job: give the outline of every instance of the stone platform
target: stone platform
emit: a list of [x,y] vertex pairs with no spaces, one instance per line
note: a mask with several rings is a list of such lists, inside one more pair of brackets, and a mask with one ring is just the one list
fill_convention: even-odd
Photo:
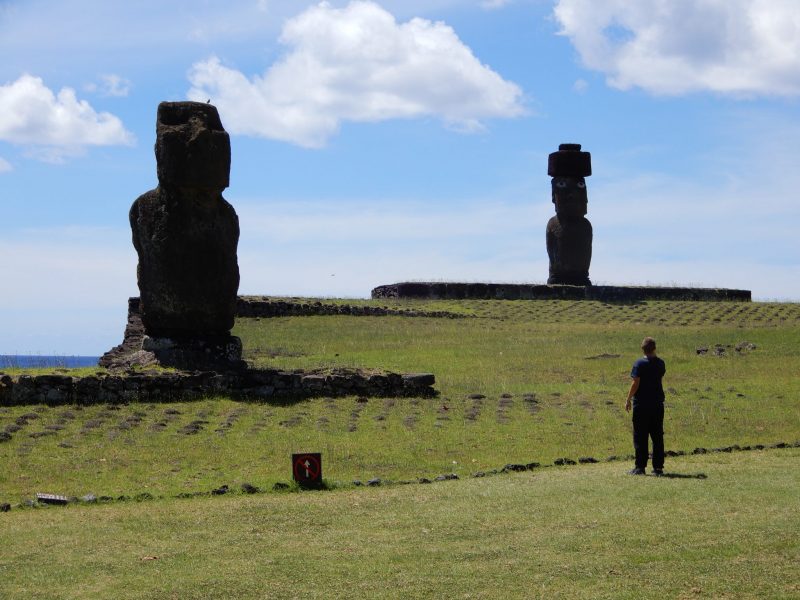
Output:
[[546,300],[558,299],[569,300],[589,300],[626,303],[661,300],[680,301],[734,301],[747,302],[751,301],[751,291],[721,288],[674,287],[630,286],[586,286],[527,284],[436,282],[402,282],[375,287],[370,294],[373,299],[407,298],[412,299],[447,299]]
[[189,372],[161,372],[157,371],[106,373],[78,377],[64,374],[12,376],[0,373],[0,406],[45,404],[50,405],[66,405],[118,404],[129,402],[175,402],[222,396],[243,400],[266,401],[275,400],[299,400],[312,397],[366,396],[371,397],[429,397],[437,395],[433,388],[436,378],[431,374],[404,374],[348,369],[334,369],[310,371],[297,370],[287,371],[272,369],[242,369],[228,372],[203,371]]

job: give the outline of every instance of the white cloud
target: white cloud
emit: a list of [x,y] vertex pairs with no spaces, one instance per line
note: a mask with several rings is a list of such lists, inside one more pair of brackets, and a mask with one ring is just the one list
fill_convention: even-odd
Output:
[[9,172],[13,170],[13,166],[6,160],[4,158],[0,157],[0,173],[5,173]]
[[125,97],[129,94],[131,86],[131,82],[127,79],[115,74],[106,74],[100,76],[100,83],[91,83],[84,86],[85,90],[92,93],[97,93],[107,97]]
[[506,6],[514,0],[483,0],[481,3],[481,7],[489,10],[498,9]]
[[514,117],[523,114],[521,89],[481,63],[446,24],[418,18],[402,23],[374,2],[355,1],[338,10],[324,2],[287,21],[281,34],[281,42],[290,48],[289,53],[262,74],[249,79],[244,73],[224,65],[215,57],[195,64],[188,77],[193,86],[188,97],[202,101],[210,98],[219,108],[227,129],[233,133],[283,140],[307,147],[321,147],[338,129],[342,121],[373,122],[390,119],[437,116],[456,129],[480,130],[484,119],[499,117]]
[[557,0],[554,12],[562,27],[561,34],[568,36],[588,68],[605,73],[609,84],[620,89],[640,87],[654,94],[681,94],[699,91],[709,91],[742,95],[800,95],[800,11],[796,0],[678,0],[667,2],[663,0]]
[[78,100],[73,89],[64,86],[56,95],[47,87],[40,78],[25,74],[12,83],[0,86],[0,139],[16,144],[33,147],[29,154],[36,156],[44,156],[52,162],[80,152],[83,147],[93,145],[106,145],[129,144],[133,143],[133,136],[116,116],[106,112],[97,113],[86,100]]

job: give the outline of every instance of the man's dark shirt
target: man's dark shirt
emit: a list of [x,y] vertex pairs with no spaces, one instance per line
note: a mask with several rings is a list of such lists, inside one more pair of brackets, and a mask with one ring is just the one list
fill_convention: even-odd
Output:
[[662,383],[662,379],[666,371],[665,362],[656,356],[651,357],[642,357],[635,362],[632,368],[631,377],[640,377],[639,386],[634,396],[634,406],[639,405],[651,405],[657,403],[663,403],[665,398]]

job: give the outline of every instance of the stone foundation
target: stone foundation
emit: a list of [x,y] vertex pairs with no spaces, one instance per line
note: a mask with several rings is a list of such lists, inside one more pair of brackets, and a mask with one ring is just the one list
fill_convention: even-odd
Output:
[[0,374],[0,406],[43,404],[50,405],[78,404],[82,405],[136,402],[174,402],[198,399],[217,395],[245,400],[300,399],[315,397],[338,397],[352,395],[375,397],[429,397],[437,394],[433,389],[435,378],[432,374],[403,374],[341,369],[313,371],[284,371],[269,369],[246,369],[222,373],[210,371],[200,372],[156,372],[130,373],[118,375],[102,374],[79,377],[64,375],[12,376]]
[[747,302],[751,301],[751,291],[719,288],[654,287],[638,286],[583,286],[527,284],[434,282],[403,282],[375,287],[371,293],[372,299],[445,299],[550,300],[554,299],[575,300],[590,300],[628,303],[644,301],[667,300],[676,301],[736,301]]

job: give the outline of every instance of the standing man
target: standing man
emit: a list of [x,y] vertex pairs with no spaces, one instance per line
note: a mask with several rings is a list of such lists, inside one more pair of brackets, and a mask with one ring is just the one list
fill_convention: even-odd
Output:
[[644,475],[648,459],[648,437],[652,439],[652,466],[655,475],[662,475],[664,463],[663,423],[664,411],[664,393],[661,381],[666,371],[665,362],[656,355],[656,342],[652,337],[646,337],[640,345],[645,355],[633,364],[631,375],[632,381],[625,407],[626,411],[633,409],[633,441],[635,453],[635,468],[628,472],[633,475]]

